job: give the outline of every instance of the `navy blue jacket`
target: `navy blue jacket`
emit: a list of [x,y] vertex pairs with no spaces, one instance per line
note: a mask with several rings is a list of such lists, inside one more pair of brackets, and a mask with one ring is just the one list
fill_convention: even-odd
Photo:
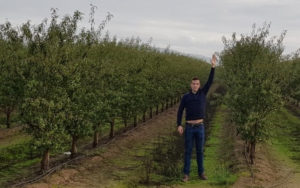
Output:
[[177,114],[177,126],[181,125],[183,110],[186,109],[186,114],[185,119],[188,120],[203,119],[205,116],[206,96],[209,89],[213,81],[214,74],[215,68],[211,67],[211,69],[208,80],[204,86],[202,87],[204,88],[199,88],[197,92],[196,93],[192,93],[192,89],[191,88],[189,92],[185,93],[181,99]]

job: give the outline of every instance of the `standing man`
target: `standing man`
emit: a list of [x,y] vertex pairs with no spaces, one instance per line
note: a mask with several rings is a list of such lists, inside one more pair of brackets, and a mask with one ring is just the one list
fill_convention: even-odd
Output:
[[200,81],[198,77],[194,77],[191,81],[191,88],[189,92],[185,93],[181,100],[178,110],[177,115],[177,128],[180,135],[183,135],[183,128],[181,124],[181,121],[184,108],[186,109],[186,114],[185,118],[186,120],[184,134],[185,140],[184,147],[185,147],[184,158],[184,166],[183,171],[184,175],[183,182],[187,182],[189,180],[190,164],[194,140],[195,140],[196,146],[197,162],[199,179],[206,180],[207,178],[204,173],[203,160],[203,154],[205,135],[205,129],[203,121],[205,114],[206,96],[211,85],[213,81],[214,74],[216,62],[216,58],[215,54],[213,54],[211,62],[212,67],[211,68],[208,80],[204,86],[200,90]]

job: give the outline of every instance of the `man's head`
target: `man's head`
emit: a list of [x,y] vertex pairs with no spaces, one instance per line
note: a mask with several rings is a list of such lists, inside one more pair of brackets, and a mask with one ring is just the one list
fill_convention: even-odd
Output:
[[193,77],[191,81],[191,87],[192,91],[196,92],[196,90],[197,92],[200,87],[200,81],[198,77]]

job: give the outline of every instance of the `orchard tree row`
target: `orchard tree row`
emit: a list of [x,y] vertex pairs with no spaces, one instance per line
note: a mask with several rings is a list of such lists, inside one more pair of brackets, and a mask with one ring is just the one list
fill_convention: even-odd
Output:
[[245,142],[245,153],[247,154],[250,164],[253,164],[255,157],[255,148],[257,143],[265,141],[270,135],[270,131],[272,126],[271,115],[277,112],[281,108],[288,97],[299,97],[300,89],[300,63],[297,54],[293,56],[287,55],[283,55],[284,48],[282,44],[286,31],[282,32],[280,36],[268,38],[269,32],[270,24],[264,23],[263,27],[256,29],[254,23],[253,29],[250,35],[241,35],[238,40],[236,33],[232,33],[232,39],[223,38],[224,48],[220,55],[222,70],[222,79],[227,88],[226,102],[231,110],[231,120],[236,124],[237,132]]
[[289,78],[288,76],[287,85],[287,89],[285,92],[285,96],[287,96],[287,101],[299,107],[300,109],[300,55],[300,50],[299,48],[296,52],[291,54],[289,59],[286,60],[284,64],[286,64],[281,68],[288,70]]
[[116,119],[121,119],[126,127],[132,120],[135,127],[137,126],[138,115],[142,115],[144,122],[147,111],[152,118],[153,113],[158,113],[159,106],[166,107],[177,102],[183,93],[187,91],[190,80],[194,75],[199,75],[201,79],[207,77],[210,66],[205,62],[170,51],[168,48],[163,51],[153,47],[148,43],[142,43],[139,38],[131,38],[117,41],[116,37],[111,38],[108,34],[102,35],[103,30],[112,17],[110,13],[96,29],[92,11],[90,21],[90,29],[77,27],[83,17],[81,12],[76,11],[70,16],[59,17],[56,9],[52,9],[50,21],[46,19],[37,25],[32,25],[29,21],[17,27],[13,27],[10,22],[0,25],[0,106],[7,118],[7,127],[10,127],[10,114],[14,111],[18,112],[27,131],[32,137],[35,146],[40,152],[42,158],[41,163],[41,169],[46,171],[49,167],[49,157],[51,152],[59,150],[66,139],[70,140],[71,156],[75,156],[77,152],[78,139],[91,134],[94,138],[93,145],[97,146],[99,138],[99,132],[106,127],[109,127],[109,137],[114,137]]

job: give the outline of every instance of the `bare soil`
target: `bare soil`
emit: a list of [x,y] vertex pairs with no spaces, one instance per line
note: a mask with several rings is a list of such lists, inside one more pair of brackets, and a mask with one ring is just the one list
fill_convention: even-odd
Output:
[[[96,155],[87,159],[86,158],[77,162],[43,179],[36,183],[23,186],[27,188],[43,188],[54,187],[59,185],[63,187],[113,187],[120,178],[115,172],[122,171],[122,165],[117,165],[112,161],[117,161],[125,156],[126,158],[131,157],[136,157],[138,161],[138,156],[129,156],[128,151],[136,145],[139,144],[148,143],[159,135],[168,134],[173,130],[173,131],[177,130],[175,119],[177,111],[177,105],[174,107],[170,108],[149,120],[144,123],[138,125],[136,129],[128,131],[117,137],[111,142],[101,148],[104,152],[99,153]],[[133,164],[127,168],[134,168]],[[135,177],[127,177],[131,179]]]

